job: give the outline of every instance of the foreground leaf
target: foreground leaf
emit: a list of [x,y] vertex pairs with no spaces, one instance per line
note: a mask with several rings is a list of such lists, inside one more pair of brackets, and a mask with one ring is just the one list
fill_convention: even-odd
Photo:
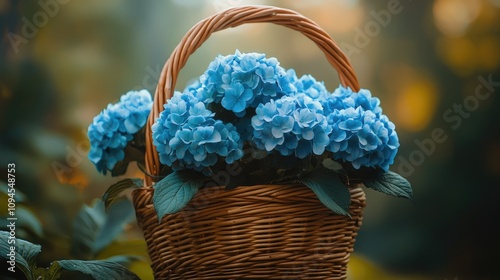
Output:
[[310,188],[317,196],[320,201],[328,208],[337,214],[349,216],[350,197],[350,193],[347,187],[342,182],[337,173],[334,172],[325,168],[319,168],[299,177],[300,182]]
[[97,280],[121,279],[126,280],[131,279],[135,280],[138,279],[140,280],[138,276],[132,272],[122,265],[112,260],[95,260],[91,261],[75,260],[60,260],[62,261],[57,261],[58,265],[65,270],[76,271],[83,273],[92,277]]
[[34,265],[34,261],[36,256],[41,252],[41,245],[36,245],[24,240],[16,238],[9,238],[11,233],[4,231],[0,231],[0,251],[1,257],[7,259],[7,261],[10,261],[10,256],[8,255],[12,252],[10,247],[15,247],[15,259],[16,265],[25,275],[27,279],[33,279],[33,273],[31,269]]
[[155,184],[155,189],[153,197],[153,203],[160,222],[164,215],[176,213],[184,207],[194,196],[200,187],[204,184],[205,178],[196,172],[180,171],[170,174]]
[[41,246],[21,239],[16,239],[16,252],[27,262],[22,264],[26,266],[30,267],[34,266],[36,257],[41,251]]
[[18,226],[24,228],[31,230],[36,236],[41,237],[43,236],[43,228],[41,222],[33,212],[27,208],[21,205],[16,209],[16,215],[18,218]]
[[127,267],[133,262],[141,260],[142,259],[138,256],[132,255],[116,255],[112,257],[106,259],[106,261],[110,261],[115,262],[123,266],[125,266]]
[[35,271],[35,273],[36,279],[51,280],[61,279],[60,278],[60,272],[61,268],[58,264],[57,262],[53,262],[49,268],[37,267]]
[[119,197],[119,196],[124,190],[134,188],[132,189],[138,188],[143,186],[143,181],[142,179],[134,178],[129,178],[117,182],[110,186],[104,194],[102,198],[104,202],[105,208],[107,210],[111,204],[115,202]]
[[132,221],[135,217],[134,211],[130,201],[126,198],[122,198],[117,202],[113,203],[107,212],[104,209],[104,202],[100,200],[96,200],[92,206],[83,206],[74,221],[73,227],[74,233],[73,238],[72,251],[77,257],[84,258],[88,258],[92,257],[101,250],[112,242],[124,229],[125,225]]
[[322,161],[323,168],[324,167],[338,173],[343,172],[345,172],[342,165],[338,162],[330,158],[327,158]]
[[413,200],[413,194],[411,185],[405,178],[398,174],[392,171],[388,171],[375,179],[367,180],[363,181],[363,184],[367,187],[386,194],[397,197],[401,197]]
[[102,201],[96,200],[92,206],[85,205],[83,206],[73,222],[73,237],[71,250],[73,255],[79,258],[88,258],[92,257],[92,251],[93,245],[100,230],[106,221],[104,209],[104,205]]
[[92,247],[94,255],[95,254],[100,251],[107,246],[121,234],[124,230],[125,226],[131,222],[135,220],[135,213],[131,201],[125,198],[123,198],[113,204],[107,211],[104,225],[99,230],[95,240]]

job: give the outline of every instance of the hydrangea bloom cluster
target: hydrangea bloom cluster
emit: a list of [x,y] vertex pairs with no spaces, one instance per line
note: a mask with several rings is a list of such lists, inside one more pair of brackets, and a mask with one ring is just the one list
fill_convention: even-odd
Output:
[[294,154],[299,158],[304,158],[312,153],[320,156],[325,150],[325,148],[329,142],[329,135],[331,130],[323,113],[321,104],[304,93],[300,93],[292,96],[284,96],[276,101],[272,100],[269,103],[261,104],[257,107],[255,116],[252,119],[252,126],[254,130],[252,141],[256,144],[257,148],[269,151],[275,150],[279,151],[281,155],[290,155]]
[[327,100],[331,98],[331,94],[327,90],[323,82],[317,81],[313,76],[309,75],[304,75],[300,78],[297,78],[295,71],[291,69],[287,71],[287,72],[293,84],[296,89],[296,93],[303,93],[311,98],[316,100],[321,101]]
[[107,170],[111,171],[117,163],[125,158],[125,154],[124,150],[128,143],[133,139],[133,135],[136,133],[145,125],[152,106],[152,101],[151,94],[145,89],[140,91],[130,91],[121,97],[119,102],[115,104],[110,104],[98,115],[94,118],[92,123],[88,129],[88,135],[90,142],[90,149],[88,157],[95,165],[99,172],[106,174]]
[[361,166],[372,167],[379,167],[386,171],[393,162],[399,146],[399,142],[394,125],[382,112],[379,99],[371,96],[370,90],[362,89],[358,92],[354,92],[349,88],[339,87],[331,95],[326,89],[323,83],[317,81],[311,76],[307,74],[298,79],[292,69],[288,71],[296,91],[289,96],[285,96],[277,100],[262,104],[258,107],[252,121],[254,131],[252,140],[258,148],[268,151],[277,150],[283,155],[295,154],[298,158],[303,158],[311,154],[321,155],[325,149],[334,153],[334,158],[350,162],[358,170]]
[[335,159],[339,159],[352,163],[353,167],[358,169],[362,166],[383,168],[385,171],[393,161],[399,145],[394,126],[382,112],[379,99],[371,96],[370,91],[362,89],[358,93],[341,86],[332,93],[328,92],[324,84],[307,75],[298,78],[293,70],[285,71],[275,58],[266,58],[264,54],[242,54],[237,51],[234,55],[219,56],[213,61],[197,82],[187,87],[183,93],[176,92],[171,100],[164,106],[165,110],[160,115],[153,127],[153,137],[162,163],[171,166],[176,170],[187,168],[203,171],[208,167],[215,165],[222,156],[228,164],[243,157],[242,147],[245,142],[260,150],[303,159],[310,155],[320,155],[327,151],[332,152]]
[[389,167],[393,162],[399,146],[399,142],[397,134],[395,130],[395,126],[382,112],[379,99],[371,96],[370,91],[363,89],[356,93],[349,89],[341,86],[333,92],[333,98],[324,100],[323,103],[326,109],[328,122],[332,129],[330,137],[330,143],[327,147],[328,150],[334,153],[334,158],[344,160],[350,162],[354,168],[358,169],[362,166],[373,167],[379,167],[387,171]]
[[255,108],[260,104],[268,102],[272,99],[279,98],[294,91],[293,85],[290,81],[286,71],[280,66],[277,58],[266,58],[264,54],[255,53],[241,54],[238,50],[234,55],[222,56],[218,56],[209,64],[208,68],[200,78],[200,86],[195,95],[206,104],[214,103],[219,104],[225,109],[234,112],[237,116],[241,117],[245,115],[246,109],[250,107]]
[[153,144],[156,146],[159,153],[161,163],[170,166],[175,170],[180,170],[186,168],[209,173],[208,167],[215,165],[218,161],[219,156],[224,158],[226,163],[230,164],[239,159],[243,156],[242,142],[235,126],[230,123],[225,124],[220,120],[213,119],[215,114],[206,108],[205,104],[197,99],[189,89],[181,93],[176,91],[173,96],[164,106],[164,110],[152,127],[153,135]]

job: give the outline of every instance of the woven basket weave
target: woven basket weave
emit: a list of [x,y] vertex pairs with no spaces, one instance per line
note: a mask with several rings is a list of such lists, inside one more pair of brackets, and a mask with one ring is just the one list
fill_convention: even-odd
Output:
[[166,216],[159,222],[152,203],[153,191],[153,178],[159,174],[161,167],[156,150],[152,143],[151,126],[158,117],[168,99],[172,97],[178,74],[190,55],[214,32],[247,23],[270,22],[299,31],[314,42],[324,53],[328,61],[337,71],[342,84],[358,92],[359,88],[356,76],[348,60],[330,36],[315,23],[294,11],[269,6],[244,6],[226,10],[199,22],[186,33],[165,64],[155,94],[153,106],[146,129],[146,169],[151,176],[145,177],[145,186],[133,192],[133,200],[138,223],[142,229],[147,243],[155,279],[346,279],[346,268],[362,218],[362,213],[365,206],[365,195],[359,184],[348,187],[351,194],[350,217],[337,215],[325,207],[310,189],[302,185],[272,185],[242,186],[228,191],[223,187],[213,187],[200,190],[189,204],[178,213]]

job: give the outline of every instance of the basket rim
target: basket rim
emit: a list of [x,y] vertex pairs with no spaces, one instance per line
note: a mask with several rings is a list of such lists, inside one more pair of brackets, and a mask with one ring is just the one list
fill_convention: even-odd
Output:
[[[265,201],[271,201],[275,199],[288,199],[291,197],[296,197],[297,193],[306,194],[310,194],[309,196],[315,200],[318,199],[312,190],[303,184],[297,183],[295,184],[264,184],[239,186],[229,189],[225,186],[213,186],[201,188],[193,199],[182,209],[178,212],[184,211],[187,208],[196,200],[196,196],[205,196],[204,199],[218,199],[221,197],[232,197],[243,198],[250,197]],[[150,205],[149,201],[152,197],[155,190],[154,185],[140,187],[132,191],[132,197],[135,205],[134,209],[140,209],[139,205]],[[351,196],[350,202],[356,204],[360,207],[366,207],[365,197],[365,193],[363,189],[364,185],[361,183],[354,183],[347,186]],[[289,189],[295,189],[295,192],[285,191],[280,191],[288,188]],[[300,196],[297,200],[301,200]],[[363,196],[363,200],[359,198]],[[317,204],[322,205],[322,203]]]

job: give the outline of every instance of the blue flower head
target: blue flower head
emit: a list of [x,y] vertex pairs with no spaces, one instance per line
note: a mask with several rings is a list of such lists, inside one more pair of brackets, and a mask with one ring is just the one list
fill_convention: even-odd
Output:
[[276,101],[272,100],[268,103],[262,104],[257,107],[255,116],[252,119],[252,127],[254,131],[251,139],[257,148],[268,151],[276,150],[282,155],[291,155],[293,154],[299,158],[304,158],[311,154],[319,155],[323,153],[328,143],[329,139],[330,128],[325,117],[322,113],[322,108],[320,103],[314,100],[305,94],[298,94],[291,96],[284,96]]
[[94,118],[92,123],[88,129],[88,135],[90,142],[90,150],[88,156],[91,162],[95,165],[99,172],[106,174],[107,170],[111,171],[117,163],[125,158],[125,154],[124,150],[128,143],[133,139],[133,135],[139,131],[146,123],[152,106],[152,102],[151,94],[145,89],[140,91],[130,91],[121,97],[119,102],[115,104],[111,104],[98,115]]
[[297,78],[295,73],[292,68],[292,70],[288,70],[289,74],[292,78],[293,83],[297,90],[297,93],[304,93],[309,97],[315,100],[323,100],[330,97],[330,95],[325,86],[323,82],[317,81],[313,76],[309,75],[304,75],[300,78]]
[[264,54],[254,53],[243,54],[236,50],[235,55],[219,56],[211,62],[208,68],[200,78],[200,82],[201,86],[196,90],[195,95],[198,99],[206,104],[214,103],[219,104],[225,109],[233,112],[240,117],[244,116],[247,108],[255,108],[260,104],[268,102],[272,99],[276,99],[294,92],[295,88],[292,83],[290,77],[285,70],[279,64],[276,58],[266,58]]
[[164,105],[164,110],[156,121],[152,126],[153,136],[153,143],[156,147],[162,164],[170,166],[175,170],[179,170],[188,168],[207,173],[209,168],[217,163],[221,157],[229,164],[239,159],[243,156],[242,143],[240,136],[235,127],[231,123],[225,124],[220,120],[214,119],[215,114],[207,108],[205,104],[195,97],[197,87],[193,87],[183,92],[175,92],[173,97]]
[[346,109],[351,107],[354,108],[360,107],[364,110],[369,110],[373,112],[378,115],[382,114],[382,109],[380,106],[380,100],[377,98],[372,96],[370,91],[366,89],[360,89],[359,92],[354,92],[348,87],[344,87],[341,85],[330,95],[323,95],[324,98],[319,98],[325,110],[325,115],[331,114],[336,110]]
[[351,91],[349,88],[339,87],[333,92],[333,98],[325,100],[322,102],[327,109],[325,109],[327,121],[332,129],[330,136],[329,134],[330,141],[326,149],[334,153],[334,158],[343,160],[351,163],[354,168],[358,169],[362,166],[369,167],[379,167],[386,171],[393,162],[399,146],[399,142],[397,134],[395,130],[395,126],[382,112],[379,99],[372,97],[370,91],[363,89],[356,93]]

